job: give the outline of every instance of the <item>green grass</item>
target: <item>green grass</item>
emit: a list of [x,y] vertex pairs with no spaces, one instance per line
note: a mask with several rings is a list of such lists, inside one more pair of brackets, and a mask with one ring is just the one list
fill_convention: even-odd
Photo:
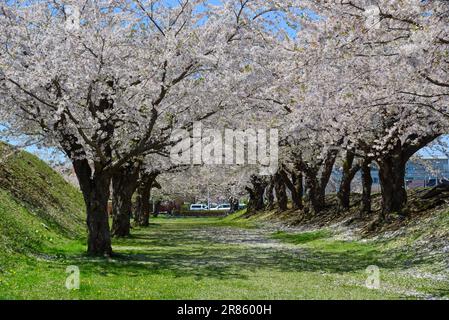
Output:
[[[44,162],[35,156],[23,151],[1,162],[0,167],[0,189],[8,192],[12,198],[16,200],[29,211],[40,219],[50,228],[68,237],[78,236],[84,232],[84,204],[82,196],[79,190],[65,181],[58,173],[53,170]],[[9,149],[7,145],[0,143],[0,154],[8,153]]]
[[281,240],[285,242],[296,244],[300,244],[309,242],[315,240],[325,238],[327,238],[331,236],[330,232],[326,230],[317,230],[319,231],[309,232],[297,233],[295,234],[289,233],[282,231],[277,232],[273,234],[273,238]]
[[[231,216],[224,219],[212,218],[154,218],[149,228],[133,229],[133,237],[114,241],[114,251],[118,254],[110,259],[95,259],[84,256],[84,244],[76,240],[43,249],[46,259],[24,258],[17,261],[14,269],[0,272],[0,298],[5,299],[313,299],[359,299],[418,298],[427,293],[435,297],[448,296],[449,290],[448,282],[413,278],[404,273],[407,257],[396,257],[376,244],[343,242],[321,237],[298,245],[273,239],[271,234],[255,227],[248,229],[246,223],[239,225],[240,218]],[[66,268],[70,265],[77,265],[81,271],[81,287],[79,291],[69,291],[65,288]],[[381,273],[381,289],[375,290],[366,288],[365,283],[367,276],[366,267],[373,264],[379,266]],[[254,241],[246,242],[256,235]]]
[[[22,259],[21,255],[31,255],[40,253],[47,247],[54,247],[68,243],[72,239],[79,239],[85,236],[84,211],[83,199],[79,191],[73,186],[69,184],[46,164],[35,156],[25,152],[20,152],[9,157],[0,163],[0,270],[4,270],[17,259]],[[11,148],[0,142],[0,152],[3,156],[9,153]]]

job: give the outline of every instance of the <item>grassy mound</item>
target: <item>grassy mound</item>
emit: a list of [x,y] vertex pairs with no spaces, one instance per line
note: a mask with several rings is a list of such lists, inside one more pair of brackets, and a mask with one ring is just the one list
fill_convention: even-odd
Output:
[[361,215],[359,209],[359,195],[354,195],[351,208],[348,212],[339,211],[335,195],[331,195],[326,198],[328,207],[319,215],[307,216],[301,211],[293,209],[280,213],[275,210],[256,213],[246,218],[254,223],[260,223],[278,227],[280,231],[272,233],[272,238],[288,243],[317,250],[346,252],[352,245],[356,245],[357,253],[361,256],[365,256],[365,245],[369,245],[376,249],[396,258],[400,256],[405,257],[407,268],[413,265],[431,273],[443,273],[447,276],[448,265],[449,240],[447,236],[449,232],[449,197],[445,194],[423,200],[422,195],[431,189],[409,190],[409,200],[406,216],[392,214],[387,221],[379,222],[378,217],[381,207],[381,198],[379,194],[372,195],[373,213],[366,215]]
[[11,148],[4,144],[0,144],[0,155],[2,155],[0,165],[0,266],[10,257],[15,254],[29,254],[39,252],[45,247],[50,247],[56,242],[83,237],[84,231],[84,206],[82,196],[76,188],[68,183],[56,172],[50,168],[47,164],[36,157],[26,152],[20,152],[5,158],[5,155],[10,154]]

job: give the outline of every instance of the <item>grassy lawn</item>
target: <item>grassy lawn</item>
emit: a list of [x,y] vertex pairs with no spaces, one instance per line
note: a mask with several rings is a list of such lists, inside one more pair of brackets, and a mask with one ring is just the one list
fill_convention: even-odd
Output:
[[[410,267],[407,263],[409,257],[383,250],[381,245],[377,244],[338,241],[332,240],[326,231],[304,234],[272,233],[239,220],[212,218],[184,218],[178,219],[158,218],[152,220],[152,225],[145,229],[134,229],[132,238],[114,241],[114,250],[118,255],[111,259],[94,259],[84,256],[84,244],[79,241],[63,241],[42,249],[46,253],[36,257],[25,258],[13,254],[0,272],[0,299],[315,299],[371,299],[394,298],[421,298],[425,295],[436,297],[448,296],[449,286],[445,281],[410,276],[403,271]],[[79,291],[69,291],[65,288],[66,268],[69,264],[79,266],[81,273],[81,286]],[[381,279],[380,289],[369,289],[365,286],[367,266],[374,264],[379,267]]]

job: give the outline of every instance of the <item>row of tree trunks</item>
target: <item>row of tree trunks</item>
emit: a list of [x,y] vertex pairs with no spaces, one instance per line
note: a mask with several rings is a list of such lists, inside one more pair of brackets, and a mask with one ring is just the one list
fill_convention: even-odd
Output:
[[[274,194],[276,194],[277,204],[280,211],[286,210],[287,198],[285,187],[289,188],[294,209],[304,209],[303,201],[304,191],[303,172],[299,169],[301,165],[297,165],[294,170],[289,171],[285,168],[280,169],[276,175],[272,176],[266,187],[265,194],[265,200],[267,203],[266,209],[271,211],[274,207]],[[307,167],[307,173],[305,182],[308,193],[307,198],[309,205],[314,212],[320,212],[324,206],[325,193],[325,189],[329,180],[336,157],[334,152],[323,162],[322,173],[320,177],[317,169],[313,167]],[[350,190],[350,185],[355,175],[361,168],[361,163],[353,164],[355,156],[352,152],[348,152],[341,186],[338,194],[343,203],[349,208]],[[368,166],[368,175],[365,176],[371,180],[365,180],[365,191],[370,197],[372,180]],[[370,212],[370,204],[366,204],[366,211]]]
[[[266,209],[271,211],[274,207],[274,193],[276,196],[276,203],[280,211],[286,210],[288,202],[287,187],[290,192],[294,209],[299,210],[304,208],[303,198],[305,189],[307,190],[307,200],[312,211],[318,213],[324,208],[325,202],[325,192],[337,155],[336,150],[331,150],[326,158],[323,162],[321,167],[307,166],[300,158],[292,171],[282,167],[274,176],[272,176],[267,184],[255,183],[253,177],[253,188],[246,188],[250,196],[250,202],[248,208],[249,212],[261,210],[263,206],[263,202],[259,205],[257,210],[254,209],[255,203],[259,203],[264,199],[260,196],[265,193],[265,199],[267,203]],[[320,171],[320,176],[317,171]]]
[[[266,209],[270,210],[274,208],[274,192],[276,196],[278,208],[282,211],[287,209],[287,197],[286,188],[288,188],[292,196],[293,208],[298,209],[303,209],[303,193],[307,193],[305,198],[312,213],[319,213],[325,208],[325,191],[331,175],[338,153],[334,150],[330,150],[322,162],[316,165],[305,164],[300,158],[293,172],[283,168],[271,178],[268,184],[261,183],[262,179],[252,178],[253,187],[247,189],[250,193],[250,204],[248,210],[261,210],[263,206],[263,197],[264,189],[267,203]],[[406,143],[397,142],[395,146],[380,158],[376,159],[379,175],[382,197],[382,208],[379,219],[384,219],[391,213],[404,214],[404,208],[407,202],[407,194],[405,184],[405,174],[406,164],[412,155],[438,137],[440,135],[430,135],[425,137],[409,137]],[[373,180],[371,176],[371,158],[362,159],[355,163],[355,154],[351,151],[346,151],[343,167],[343,174],[338,193],[339,204],[341,209],[348,210],[350,206],[351,183],[357,172],[361,170],[362,186],[362,197],[360,207],[361,214],[372,212],[371,194]]]

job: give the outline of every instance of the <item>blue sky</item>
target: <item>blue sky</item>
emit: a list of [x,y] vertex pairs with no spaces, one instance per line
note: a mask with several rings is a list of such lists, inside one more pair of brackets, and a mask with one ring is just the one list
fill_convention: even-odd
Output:
[[[37,156],[41,159],[49,163],[54,162],[60,163],[61,162],[65,162],[68,160],[64,154],[64,153],[55,148],[45,147],[40,146],[36,144],[34,144],[23,148],[23,149]],[[0,124],[0,141],[2,141],[12,145],[22,147],[24,144],[25,139],[26,141],[26,135],[23,139],[17,138],[11,138],[7,137],[1,132],[5,130],[5,126]]]

